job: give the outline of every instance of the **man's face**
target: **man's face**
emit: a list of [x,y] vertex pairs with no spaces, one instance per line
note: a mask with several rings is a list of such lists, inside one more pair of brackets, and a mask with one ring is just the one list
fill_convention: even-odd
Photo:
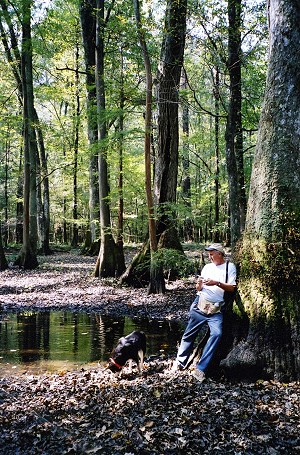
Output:
[[213,263],[222,263],[223,261],[223,257],[222,253],[216,250],[213,250],[208,252],[209,258]]

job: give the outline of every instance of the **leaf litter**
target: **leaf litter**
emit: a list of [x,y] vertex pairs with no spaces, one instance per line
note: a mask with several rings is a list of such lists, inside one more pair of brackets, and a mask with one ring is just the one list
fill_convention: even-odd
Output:
[[[273,381],[241,382],[230,382],[224,378],[217,381],[209,378],[200,385],[187,371],[173,375],[171,368],[174,359],[165,357],[146,359],[142,376],[138,375],[136,366],[131,374],[125,366],[123,375],[119,378],[99,365],[77,371],[65,371],[36,375],[27,373],[10,375],[0,378],[0,453],[24,455],[89,454],[131,455],[140,454],[228,454],[241,455],[263,454],[276,455],[300,453],[300,382],[293,382],[286,384]],[[13,268],[1,273],[0,301],[3,317],[11,312],[57,309],[80,311],[101,311],[114,315],[141,315],[155,318],[184,319],[194,294],[194,281],[178,281],[168,285],[168,290],[165,296],[148,296],[145,289],[120,288],[115,280],[100,280],[92,277],[95,259],[71,254],[42,258],[40,267],[34,271],[20,271]]]

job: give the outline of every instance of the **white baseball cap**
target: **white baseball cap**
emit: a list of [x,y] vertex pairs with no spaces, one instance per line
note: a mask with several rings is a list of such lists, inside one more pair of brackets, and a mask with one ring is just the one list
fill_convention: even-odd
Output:
[[221,252],[224,256],[225,252],[225,251],[222,244],[220,243],[213,243],[208,246],[206,247],[205,248],[206,251],[211,251],[215,250]]

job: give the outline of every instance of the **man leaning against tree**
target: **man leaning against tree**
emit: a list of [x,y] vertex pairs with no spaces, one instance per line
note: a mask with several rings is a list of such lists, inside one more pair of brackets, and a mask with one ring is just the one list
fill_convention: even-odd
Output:
[[234,292],[236,287],[236,268],[234,263],[226,261],[223,245],[219,243],[215,243],[205,247],[211,262],[203,267],[201,274],[197,279],[196,285],[197,295],[190,308],[189,319],[188,323],[181,340],[174,367],[175,370],[183,370],[187,365],[190,356],[193,350],[195,340],[203,325],[208,324],[210,331],[210,335],[204,348],[200,359],[192,373],[193,376],[201,383],[205,378],[205,372],[214,355],[222,334],[224,299],[224,291],[230,292]]

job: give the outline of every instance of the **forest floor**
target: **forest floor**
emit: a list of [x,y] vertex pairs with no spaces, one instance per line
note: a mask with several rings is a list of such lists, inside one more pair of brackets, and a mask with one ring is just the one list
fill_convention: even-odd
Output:
[[[271,454],[300,454],[300,382],[282,383],[271,381],[241,382],[208,378],[200,385],[189,372],[171,373],[172,358],[150,360],[146,362],[142,376],[138,376],[135,368],[131,375],[125,368],[123,377],[117,377],[102,367],[88,368],[80,370],[38,374],[14,374],[0,378],[0,454],[10,455],[41,454],[46,455],[69,454],[108,454],[112,455],[161,454]],[[57,253],[52,256],[39,258],[40,264],[38,270],[24,271],[11,267],[0,275],[0,319],[11,312],[45,310],[97,311],[112,315],[146,316],[153,318],[186,319],[189,306],[194,296],[194,279],[177,281],[167,285],[167,293],[162,296],[148,296],[146,289],[121,288],[115,280],[100,280],[92,276],[95,258],[81,256],[75,253]]]

